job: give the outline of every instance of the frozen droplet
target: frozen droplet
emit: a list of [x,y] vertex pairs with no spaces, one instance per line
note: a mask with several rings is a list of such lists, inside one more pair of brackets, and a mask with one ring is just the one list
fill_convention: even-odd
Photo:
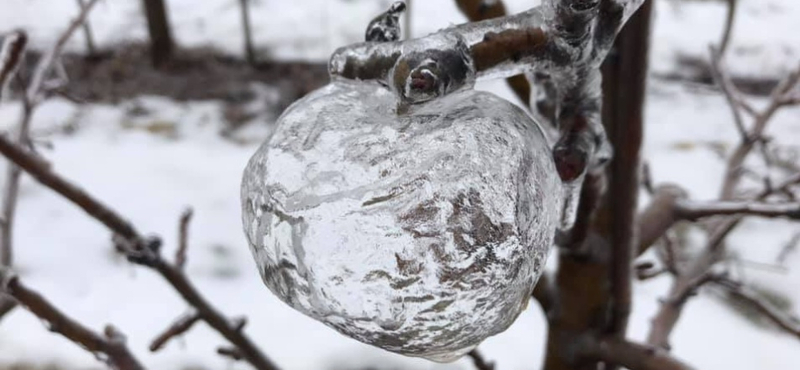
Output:
[[263,280],[272,292],[289,305],[355,339],[398,353],[449,362],[467,353],[486,338],[506,330],[525,307],[551,247],[564,194],[551,157],[550,146],[536,123],[524,111],[492,94],[463,89],[417,105],[404,114],[398,114],[395,94],[380,84],[338,80],[293,104],[279,119],[272,137],[254,154],[246,168],[241,189],[244,229]]

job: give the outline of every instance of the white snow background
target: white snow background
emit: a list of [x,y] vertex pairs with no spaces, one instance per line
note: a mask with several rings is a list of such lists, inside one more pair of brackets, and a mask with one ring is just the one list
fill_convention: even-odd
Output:
[[[192,206],[196,212],[190,228],[188,272],[203,294],[229,316],[247,315],[247,333],[285,370],[350,369],[473,369],[467,359],[445,365],[395,355],[351,340],[285,306],[262,285],[244,238],[240,221],[239,186],[242,168],[270,127],[262,120],[256,120],[237,136],[247,138],[244,144],[221,137],[222,104],[214,101],[180,103],[159,97],[144,97],[114,106],[94,104],[80,106],[55,98],[38,107],[33,122],[34,136],[52,143],[52,149],[41,149],[57,170],[129,218],[140,231],[162,235],[168,257],[176,247],[178,217],[185,206]],[[151,339],[188,308],[154,272],[130,265],[112,251],[109,232],[72,205],[26,176],[22,182],[14,238],[17,269],[26,282],[75,318],[97,331],[110,322],[127,334],[130,348],[152,369],[247,369],[248,365],[225,360],[214,352],[225,340],[202,324],[155,355],[146,350]],[[713,148],[733,148],[738,138],[722,95],[705,88],[651,79],[648,91],[644,158],[650,162],[655,182],[675,182],[687,187],[695,199],[713,199],[719,190],[724,163]],[[800,340],[782,332],[753,324],[711,294],[702,294],[689,302],[672,338],[674,354],[701,369],[749,370],[753,369],[800,370]],[[255,0],[252,15],[256,44],[277,59],[325,60],[336,47],[361,40],[367,22],[388,5],[389,1]],[[776,77],[796,66],[800,57],[800,0],[742,0],[727,62],[735,75]],[[706,56],[708,44],[719,40],[725,12],[722,2],[685,2],[658,0],[656,6],[651,64],[654,73],[675,71],[677,54]],[[800,252],[790,255],[786,270],[755,268],[760,263],[773,265],[776,254],[800,225],[782,221],[748,220],[729,238],[732,249],[750,262],[742,265],[747,280],[781,293],[793,300],[795,313],[800,313]],[[33,315],[17,309],[0,324],[0,363],[56,364],[75,369],[103,368],[91,355],[66,340],[47,331]],[[240,54],[241,38],[237,0],[168,0],[168,8],[178,43],[185,46],[211,45],[229,53]],[[502,370],[537,369],[543,357],[546,326],[541,310],[534,303],[509,330],[486,341],[479,349]],[[49,46],[76,11],[75,0],[1,0],[0,5],[0,33],[19,27],[29,31],[33,47]],[[100,46],[144,38],[146,32],[138,1],[106,0],[91,13],[91,23]],[[634,339],[644,339],[650,320],[670,284],[669,277],[635,284],[634,309],[629,332]],[[419,36],[464,20],[451,0],[412,1],[413,35]],[[768,129],[781,145],[800,151],[800,109],[782,111]],[[0,105],[0,128],[7,129],[17,123],[21,105],[13,101]],[[480,87],[516,101],[501,80]],[[511,11],[521,11],[533,2],[526,0],[505,1]],[[135,104],[144,107],[150,114],[134,117],[125,113]],[[82,38],[77,34],[68,48],[82,50]],[[152,127],[175,127],[169,136]]]

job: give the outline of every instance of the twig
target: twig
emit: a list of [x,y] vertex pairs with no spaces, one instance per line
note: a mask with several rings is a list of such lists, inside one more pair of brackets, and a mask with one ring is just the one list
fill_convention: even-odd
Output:
[[[96,49],[94,39],[90,25],[87,18],[82,24],[83,31],[87,50],[88,55],[93,56],[91,55],[96,55]],[[85,0],[76,0],[80,8],[85,7]]]
[[709,202],[687,201],[679,201],[675,206],[675,210],[678,218],[693,221],[702,218],[716,216],[736,215],[747,216],[755,216],[771,218],[784,218],[800,220],[800,203],[769,203],[744,201],[736,202]]
[[726,19],[722,37],[719,44],[719,54],[720,56],[724,55],[727,50],[730,41],[735,18],[738,6],[738,0],[727,0],[728,4]]
[[181,316],[166,330],[153,340],[149,347],[151,352],[157,352],[172,339],[185,333],[192,328],[194,324],[200,320],[200,316],[195,312],[191,312]]
[[481,370],[494,370],[496,365],[492,362],[488,362],[476,348],[468,353],[468,355],[471,359],[476,369]]
[[[737,90],[728,74],[726,69],[722,68],[721,61],[723,51],[710,47],[711,61],[710,68],[711,74],[717,84],[723,92],[726,98],[728,105],[731,109],[736,127],[741,136],[742,141],[748,141],[750,137],[744,125],[743,119],[740,110],[740,102],[744,101]],[[728,0],[733,4],[737,1],[735,0]]]
[[247,361],[259,370],[273,370],[278,369],[255,345],[249,338],[240,331],[201,295],[181,270],[175,266],[164,261],[158,251],[158,244],[144,238],[124,219],[113,210],[84,191],[40,164],[35,157],[3,136],[0,136],[0,152],[41,183],[50,188],[81,208],[122,238],[121,244],[130,261],[150,268],[158,272],[177,292],[186,302],[196,310],[201,319],[207,323],[241,351]]
[[244,38],[244,44],[245,54],[247,62],[251,65],[255,65],[257,61],[256,60],[255,49],[253,44],[252,35],[252,29],[251,29],[249,4],[250,0],[240,0],[241,21],[242,23]]
[[16,73],[22,59],[27,42],[27,34],[21,31],[16,31],[9,34],[4,38],[2,46],[0,46],[0,103],[5,95],[8,89],[8,85]]
[[734,192],[741,176],[741,172],[739,170],[756,143],[762,138],[765,130],[775,113],[783,107],[782,100],[786,98],[786,94],[790,93],[800,82],[800,65],[799,67],[785,77],[772,92],[769,105],[755,117],[755,121],[751,129],[747,134],[748,140],[743,141],[736,149],[729,159],[726,165],[726,171],[720,198],[722,200],[730,200],[735,196]]
[[[106,358],[105,362],[113,368],[120,370],[143,370],[144,368],[126,347],[125,338],[115,328],[107,327],[103,336],[92,331],[63,313],[55,306],[38,293],[25,286],[17,277],[12,275],[7,269],[0,269],[0,291],[10,295],[29,311],[46,323],[48,329],[65,337],[100,358]],[[97,356],[102,353],[106,356]]]
[[217,353],[222,356],[225,357],[229,358],[235,361],[240,361],[244,358],[242,353],[236,348],[232,347],[220,347],[217,349]]
[[738,298],[752,306],[758,310],[762,314],[781,329],[800,339],[800,319],[787,314],[774,306],[765,300],[756,292],[740,283],[725,279],[714,280],[716,284],[734,297]]
[[784,246],[776,258],[776,262],[780,265],[784,265],[788,256],[797,249],[800,244],[800,232],[796,232],[791,238]]
[[42,57],[35,70],[27,91],[27,99],[34,105],[38,104],[45,79],[50,72],[57,58],[61,55],[63,48],[72,35],[84,22],[90,11],[99,0],[88,0],[85,6],[82,7],[80,12],[74,20],[70,23],[68,27],[60,36],[55,44]]
[[598,342],[592,343],[588,346],[587,350],[590,356],[605,362],[619,365],[631,370],[692,370],[694,368],[671,356],[665,351],[652,347],[623,340],[611,338],[607,338]]
[[191,208],[187,208],[182,214],[180,218],[179,227],[179,233],[178,248],[176,252],[175,259],[175,264],[177,268],[182,269],[186,262],[186,254],[188,247],[188,228],[193,215],[193,211]]

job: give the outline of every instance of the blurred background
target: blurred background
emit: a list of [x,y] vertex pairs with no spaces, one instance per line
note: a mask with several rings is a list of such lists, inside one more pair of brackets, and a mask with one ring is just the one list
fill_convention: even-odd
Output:
[[[188,206],[194,210],[189,237],[188,276],[225,314],[248,317],[247,333],[281,368],[294,370],[397,369],[473,369],[469,359],[443,365],[397,355],[353,341],[287,307],[263,286],[245,241],[240,220],[239,185],[247,159],[267,136],[280,113],[292,102],[328,82],[326,60],[336,48],[363,40],[365,26],[392,3],[384,0],[248,0],[252,47],[247,53],[240,0],[164,0],[174,47],[170,56],[155,67],[142,0],[103,0],[90,12],[87,25],[69,40],[55,70],[62,83],[38,105],[31,119],[30,140],[55,169],[119,211],[141,230],[161,235],[170,256],[178,238],[178,218]],[[22,176],[13,234],[14,268],[26,282],[82,323],[95,330],[110,322],[127,335],[129,347],[150,369],[248,369],[248,365],[217,355],[216,350],[225,340],[202,324],[153,355],[147,349],[151,340],[188,307],[154,272],[133,266],[115,252],[106,229],[51,191]],[[723,94],[714,87],[710,72],[708,47],[721,39],[727,13],[727,0],[654,0],[642,158],[648,162],[654,182],[675,182],[688,189],[693,199],[715,199],[722,180],[725,158],[739,139]],[[672,338],[673,353],[700,369],[800,369],[800,337],[778,329],[728,296],[703,291],[689,303]],[[725,62],[735,85],[760,108],[777,82],[800,64],[800,2],[793,0],[740,0]],[[800,276],[799,225],[786,220],[747,220],[728,239],[736,270],[788,314],[800,315]],[[102,369],[91,355],[44,329],[41,322],[24,310],[14,310],[0,320],[0,369]],[[0,37],[20,28],[28,34],[29,54],[23,62],[21,75],[28,73],[79,12],[79,0],[1,0],[0,5]],[[538,368],[543,358],[547,327],[542,310],[533,303],[509,330],[482,343],[481,352],[503,370]],[[466,20],[451,0],[413,0],[401,23],[412,27],[405,34],[416,38]],[[781,109],[767,130],[775,144],[778,171],[797,172],[800,155],[800,108]],[[662,276],[635,283],[630,337],[643,340],[660,300],[670,288],[670,278]],[[0,102],[0,129],[7,131],[18,125],[24,105],[13,93]],[[523,105],[502,80],[481,82],[477,87]],[[701,243],[702,234],[688,225],[678,235],[688,249]],[[521,12],[539,3],[531,0],[504,0],[509,13]]]

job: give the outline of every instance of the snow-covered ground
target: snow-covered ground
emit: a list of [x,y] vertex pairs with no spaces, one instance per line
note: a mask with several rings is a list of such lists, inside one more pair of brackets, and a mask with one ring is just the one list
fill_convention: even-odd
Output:
[[[240,226],[239,183],[244,164],[268,131],[264,122],[255,122],[233,140],[221,137],[223,106],[217,102],[176,103],[164,98],[145,97],[118,105],[76,105],[56,98],[37,109],[33,124],[36,137],[52,143],[52,149],[41,149],[56,169],[128,217],[140,231],[164,236],[166,255],[174,252],[178,218],[185,205],[196,209],[191,227],[188,272],[201,290],[229,315],[248,315],[247,333],[285,370],[374,368],[379,369],[472,369],[466,359],[447,366],[396,355],[351,340],[287,307],[268,292],[258,277]],[[97,330],[112,322],[128,336],[131,349],[152,369],[246,369],[247,365],[231,363],[214,353],[224,340],[202,324],[155,356],[147,352],[149,341],[187,307],[153,272],[129,264],[113,253],[107,230],[60,197],[25,176],[22,183],[15,233],[16,267],[28,285],[40,291],[78,320]],[[656,182],[676,182],[688,188],[695,199],[712,199],[718,191],[724,165],[714,148],[732,148],[738,138],[723,98],[713,92],[653,80],[648,90],[647,124],[644,157],[650,162]],[[702,369],[746,369],[796,370],[800,365],[800,341],[781,332],[753,324],[712,295],[704,293],[690,302],[672,338],[675,354]],[[363,27],[388,1],[260,0],[252,11],[257,41],[276,57],[324,60],[335,47],[361,39]],[[729,63],[738,74],[776,75],[799,63],[800,39],[791,29],[800,17],[800,2],[793,0],[742,0]],[[725,9],[718,2],[682,3],[658,0],[652,61],[655,71],[671,71],[676,53],[705,56],[708,43],[718,39]],[[782,273],[752,267],[759,263],[772,264],[779,249],[800,226],[783,221],[748,221],[731,236],[731,247],[750,263],[742,265],[747,279],[788,296],[800,314],[800,253],[791,254]],[[94,359],[75,345],[48,332],[34,316],[18,309],[0,324],[0,364],[24,361],[39,364],[54,363],[78,369],[99,367]],[[236,0],[208,1],[170,0],[169,5],[178,40],[185,45],[210,44],[232,53],[239,53],[240,38]],[[480,348],[504,370],[536,368],[542,359],[546,326],[540,309],[533,304],[509,330],[486,341]],[[74,0],[3,0],[0,6],[0,33],[17,26],[30,31],[34,46],[50,43],[75,9]],[[145,31],[137,1],[104,1],[90,18],[99,42],[104,45],[144,37]],[[645,336],[652,316],[670,284],[667,277],[636,284],[631,336],[640,339]],[[413,1],[414,35],[420,35],[463,20],[451,1]],[[800,150],[800,109],[779,113],[769,130],[779,143]],[[17,123],[20,105],[10,102],[0,106],[0,129]],[[514,101],[502,82],[484,83],[482,87]],[[513,11],[523,10],[530,0],[507,1]],[[143,116],[128,114],[136,104],[150,113]],[[71,47],[80,48],[79,37]]]

